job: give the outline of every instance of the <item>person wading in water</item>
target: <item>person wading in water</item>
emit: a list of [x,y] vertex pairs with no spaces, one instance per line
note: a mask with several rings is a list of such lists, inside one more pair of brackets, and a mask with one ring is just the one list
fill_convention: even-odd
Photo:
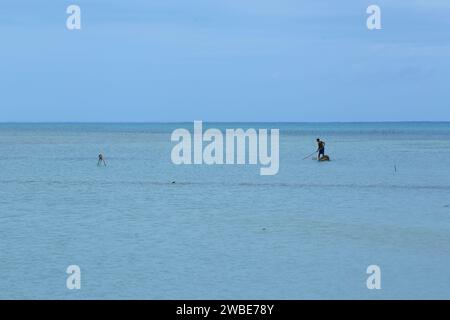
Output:
[[320,140],[319,138],[316,139],[318,146],[318,150],[317,148],[318,155],[317,159],[320,160],[321,156],[324,156],[325,154],[325,142]]
[[96,165],[100,166],[103,162],[104,166],[106,166],[106,162],[102,154],[99,154],[98,157],[98,164]]

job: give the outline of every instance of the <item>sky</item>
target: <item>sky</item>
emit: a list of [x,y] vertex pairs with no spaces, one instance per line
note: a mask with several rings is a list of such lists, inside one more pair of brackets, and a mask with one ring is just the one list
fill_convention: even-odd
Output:
[[[76,0],[1,0],[0,5],[0,122],[174,122],[200,120],[207,121],[279,122],[390,121],[450,121],[450,0],[349,0],[345,1],[327,0]],[[81,9],[81,30],[67,30],[66,25],[66,7],[76,3]],[[381,30],[368,30],[366,8],[374,3],[381,8]]]

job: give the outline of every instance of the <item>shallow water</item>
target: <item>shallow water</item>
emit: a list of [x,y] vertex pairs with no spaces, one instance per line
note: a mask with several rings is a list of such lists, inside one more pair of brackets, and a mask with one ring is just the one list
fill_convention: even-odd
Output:
[[[243,127],[280,128],[280,170],[277,176],[259,176],[259,166],[177,166],[172,164],[170,134],[173,129],[183,127],[192,130],[192,123],[179,124],[0,124],[0,298],[84,299],[90,298],[161,299],[214,299],[389,298],[450,298],[450,171],[447,166],[450,155],[450,123],[424,123],[232,124],[207,124],[221,129]],[[65,269],[72,264],[80,265],[82,273],[82,290],[67,290]],[[326,152],[333,160],[327,163],[301,159],[314,150],[317,135],[327,142]],[[366,267],[372,264],[380,265],[382,273],[382,290],[368,290],[366,286]],[[96,167],[98,152],[105,154],[108,167]]]

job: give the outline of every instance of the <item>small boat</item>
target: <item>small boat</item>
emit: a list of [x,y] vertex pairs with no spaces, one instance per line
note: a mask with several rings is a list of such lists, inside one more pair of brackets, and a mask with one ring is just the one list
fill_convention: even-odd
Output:
[[330,161],[330,159],[328,155],[323,155],[322,157],[317,160],[319,161]]

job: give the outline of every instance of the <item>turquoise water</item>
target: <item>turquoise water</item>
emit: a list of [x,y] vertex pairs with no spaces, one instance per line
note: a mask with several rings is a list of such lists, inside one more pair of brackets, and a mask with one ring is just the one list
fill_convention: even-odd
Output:
[[[450,155],[450,123],[244,124],[205,124],[210,127],[227,128],[280,128],[280,170],[277,176],[259,176],[259,166],[175,166],[170,159],[172,130],[181,127],[192,129],[192,123],[178,124],[0,124],[0,298],[75,299],[95,298],[156,299],[289,299],[320,298],[369,299],[450,298],[450,171],[447,166]],[[315,139],[319,136],[327,142],[327,152],[333,161],[326,163],[300,159],[315,149]],[[382,290],[368,290],[366,286],[366,267],[372,264],[380,265],[382,275]],[[73,264],[81,267],[81,290],[67,290],[66,285],[66,267]],[[97,167],[97,155],[100,151],[105,155],[108,167]]]

